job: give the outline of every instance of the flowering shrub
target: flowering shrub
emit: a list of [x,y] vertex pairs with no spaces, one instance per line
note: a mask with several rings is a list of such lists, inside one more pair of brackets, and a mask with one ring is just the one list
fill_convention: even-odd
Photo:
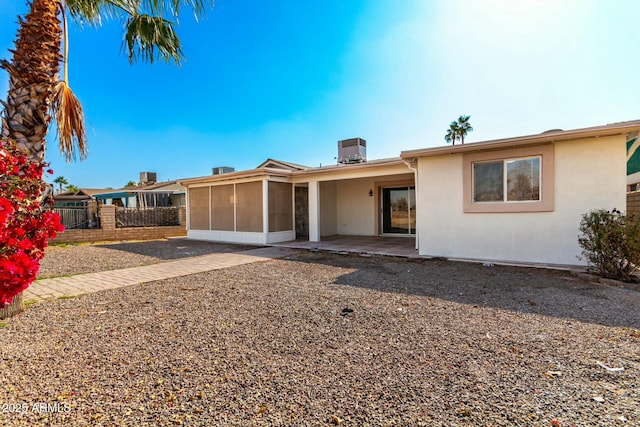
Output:
[[[60,221],[60,216],[46,209],[52,200],[48,197],[41,201],[45,185],[42,178],[46,163],[30,159],[25,151],[18,148],[15,142],[2,139],[0,143],[0,308],[11,302],[13,297],[23,291],[34,281],[49,238],[53,237],[64,229]],[[47,173],[54,173],[49,169]]]

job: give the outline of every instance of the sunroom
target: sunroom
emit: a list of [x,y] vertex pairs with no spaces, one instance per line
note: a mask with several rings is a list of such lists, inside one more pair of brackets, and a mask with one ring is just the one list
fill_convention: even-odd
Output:
[[187,187],[187,234],[189,238],[235,243],[268,244],[298,240],[303,241],[318,242],[330,236],[401,236],[416,240],[416,197],[414,173],[403,160],[395,158],[352,164],[309,168],[269,159],[254,170],[181,180],[181,184]]

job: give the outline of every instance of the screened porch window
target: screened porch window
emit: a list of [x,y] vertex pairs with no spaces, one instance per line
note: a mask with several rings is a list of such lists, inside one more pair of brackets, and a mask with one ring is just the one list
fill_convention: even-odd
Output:
[[473,163],[473,203],[494,202],[524,202],[541,200],[541,156],[527,158],[509,159],[494,161]]

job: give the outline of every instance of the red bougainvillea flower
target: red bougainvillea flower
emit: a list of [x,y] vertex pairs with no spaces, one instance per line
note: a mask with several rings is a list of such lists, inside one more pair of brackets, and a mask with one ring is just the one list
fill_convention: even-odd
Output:
[[[60,216],[48,210],[51,201],[50,197],[40,202],[45,186],[42,177],[46,164],[29,158],[26,152],[21,150],[11,140],[0,140],[0,220],[0,308],[11,302],[14,296],[25,290],[35,280],[39,265],[49,240],[64,229],[60,221]],[[49,174],[54,172],[48,169]]]

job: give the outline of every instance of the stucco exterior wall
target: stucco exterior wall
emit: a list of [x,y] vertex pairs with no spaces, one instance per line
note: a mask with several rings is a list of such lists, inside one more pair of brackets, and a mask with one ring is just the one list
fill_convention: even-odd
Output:
[[583,214],[594,209],[624,208],[626,199],[626,156],[625,137],[617,136],[554,143],[554,209],[550,212],[488,213],[463,213],[463,155],[458,154],[419,158],[418,163],[418,206],[419,254],[424,255],[485,260],[577,265],[585,262],[577,258],[581,251],[577,243],[579,223]]
[[376,215],[375,198],[369,195],[369,191],[374,190],[374,182],[373,178],[361,178],[350,180],[341,180],[336,182],[337,222],[337,234],[342,235],[354,235],[365,236],[376,235],[375,224]]

